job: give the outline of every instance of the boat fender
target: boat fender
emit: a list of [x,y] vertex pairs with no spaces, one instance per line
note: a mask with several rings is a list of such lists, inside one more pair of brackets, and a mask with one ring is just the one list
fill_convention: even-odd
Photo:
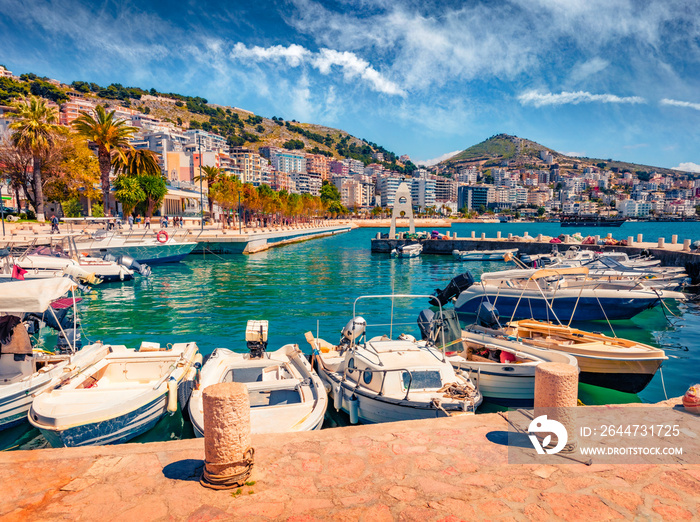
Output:
[[168,241],[169,237],[166,231],[162,230],[157,233],[157,241],[161,243],[165,243]]
[[333,389],[334,405],[336,411],[340,411],[342,407],[343,390],[341,384],[339,384]]
[[350,423],[353,424],[357,424],[359,419],[359,402],[357,396],[353,393],[349,400],[349,406],[348,411],[349,409]]
[[173,413],[177,411],[178,403],[178,383],[174,377],[170,377],[170,379],[168,382],[168,396],[167,411]]

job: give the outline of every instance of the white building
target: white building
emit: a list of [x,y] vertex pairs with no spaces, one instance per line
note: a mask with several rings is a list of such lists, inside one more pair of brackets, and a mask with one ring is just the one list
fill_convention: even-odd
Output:
[[436,207],[436,184],[435,180],[423,178],[413,178],[411,181],[411,196],[414,207],[424,210],[428,207]]
[[270,156],[272,165],[278,172],[297,173],[306,173],[306,156],[302,153],[296,153],[285,150],[277,150],[275,151],[271,151]]

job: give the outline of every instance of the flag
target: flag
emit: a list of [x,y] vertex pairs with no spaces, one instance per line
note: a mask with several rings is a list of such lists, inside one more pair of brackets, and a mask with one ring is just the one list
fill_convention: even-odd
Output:
[[14,266],[13,264],[12,277],[10,278],[20,280],[24,280],[24,276],[27,272],[27,271],[15,264]]

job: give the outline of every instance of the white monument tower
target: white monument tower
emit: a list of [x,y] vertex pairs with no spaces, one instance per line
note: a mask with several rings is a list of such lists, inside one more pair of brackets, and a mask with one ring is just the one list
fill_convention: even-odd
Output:
[[389,235],[389,239],[396,239],[396,217],[409,217],[409,233],[415,233],[414,218],[413,216],[411,192],[406,182],[402,182],[396,190],[394,206],[392,212],[390,231]]

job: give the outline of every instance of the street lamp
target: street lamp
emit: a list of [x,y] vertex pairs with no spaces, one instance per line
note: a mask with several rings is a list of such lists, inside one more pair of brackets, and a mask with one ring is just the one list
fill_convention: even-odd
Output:
[[241,206],[240,202],[241,192],[242,191],[238,190],[238,209],[239,229],[239,234],[242,234],[241,211]]
[[204,224],[204,212],[203,205],[202,170],[202,163],[201,140],[201,134],[198,134],[199,158],[199,167],[200,189],[200,207],[201,225],[201,229],[203,232]]

